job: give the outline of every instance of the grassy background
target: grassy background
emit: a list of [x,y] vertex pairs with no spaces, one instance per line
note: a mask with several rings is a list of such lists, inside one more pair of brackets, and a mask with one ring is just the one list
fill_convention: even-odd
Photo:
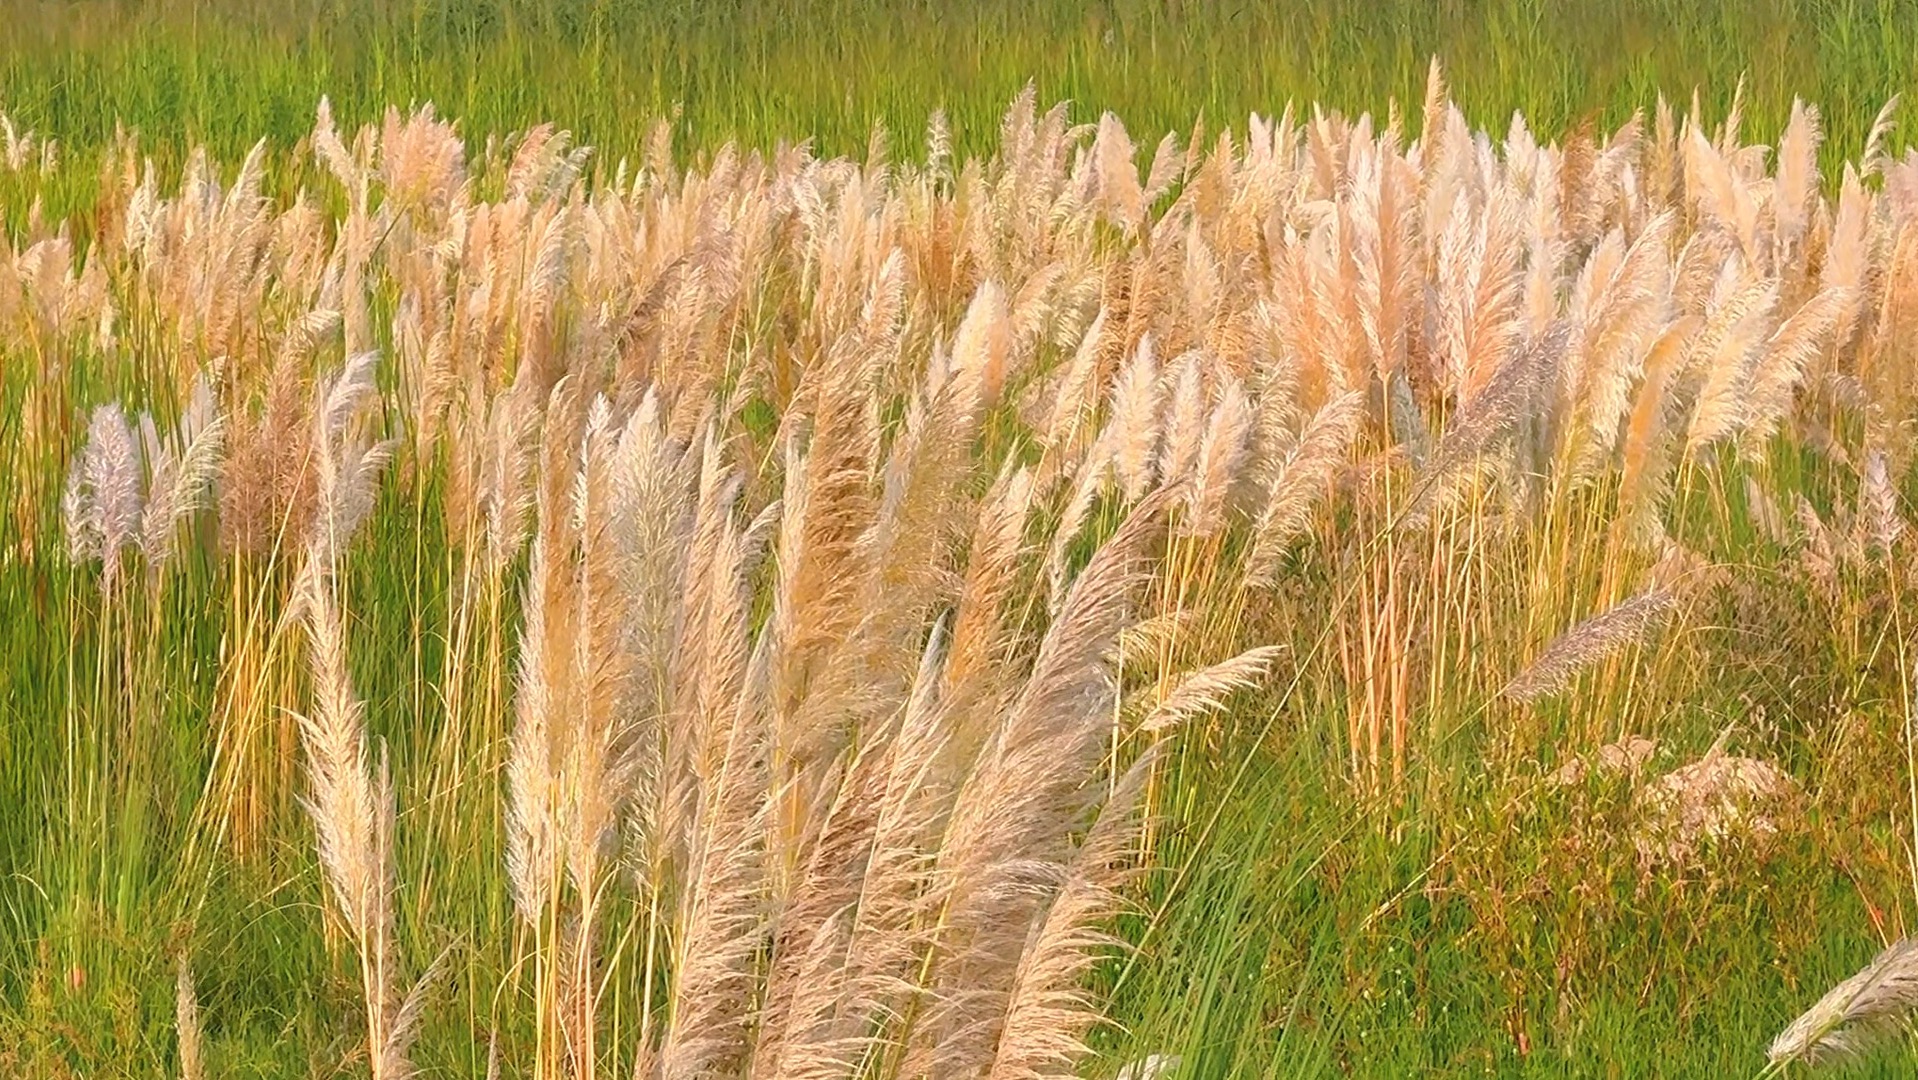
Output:
[[[1042,102],[1069,97],[1081,117],[1117,111],[1137,135],[1235,123],[1294,99],[1374,111],[1420,98],[1428,57],[1438,55],[1473,122],[1501,131],[1514,109],[1548,132],[1590,118],[1605,126],[1696,87],[1718,112],[1745,75],[1750,132],[1770,139],[1797,95],[1826,109],[1830,160],[1854,155],[1882,101],[1918,82],[1918,4],[1888,0],[1780,0],[1702,4],[1672,0],[1307,0],[1295,3],[878,3],[871,0],[681,2],[133,3],[0,2],[0,111],[63,142],[70,164],[42,195],[56,215],[85,206],[88,160],[124,122],[164,164],[200,141],[231,163],[262,135],[283,148],[305,136],[322,93],[350,127],[392,104],[432,100],[473,138],[551,119],[614,159],[637,150],[655,118],[673,112],[685,146],[813,138],[824,153],[861,153],[876,121],[912,144],[935,107],[952,117],[962,151],[990,150],[1007,100],[1031,79]],[[1827,765],[1819,713],[1841,695],[1857,726],[1844,777],[1880,778],[1834,800],[1755,877],[1734,859],[1715,877],[1648,886],[1628,844],[1576,850],[1564,839],[1622,810],[1617,790],[1531,798],[1532,773],[1485,767],[1505,733],[1477,721],[1475,702],[1446,702],[1462,735],[1437,742],[1405,803],[1357,814],[1338,768],[1342,720],[1327,702],[1277,692],[1236,712],[1207,747],[1184,753],[1168,785],[1163,871],[1144,882],[1136,958],[1106,971],[1125,1030],[1105,1037],[1106,1070],[1152,1049],[1182,1054],[1194,1075],[1731,1075],[1755,1072],[1765,1040],[1800,1006],[1872,954],[1875,928],[1909,924],[1896,677],[1879,646],[1893,612],[1859,611],[1841,634],[1786,590],[1730,597],[1781,629],[1760,643],[1741,635],[1751,612],[1723,611],[1683,654],[1724,674],[1667,702],[1666,738],[1695,753],[1733,718],[1771,717],[1754,738],[1805,776]],[[191,924],[218,1076],[291,1076],[348,1072],[353,988],[315,917],[320,891],[302,819],[289,813],[267,835],[270,859],[209,865],[182,856],[207,762],[214,680],[232,640],[233,567],[193,554],[150,610],[104,616],[90,582],[45,560],[0,559],[0,1074],[170,1076],[173,945]],[[428,506],[388,492],[354,572],[356,675],[403,778],[434,712],[417,690],[440,663],[447,565],[434,553]],[[449,944],[479,954],[482,936],[510,924],[492,829],[470,829],[473,847],[454,858],[402,822],[401,880],[430,879],[446,910],[403,912],[409,956]],[[477,1075],[495,970],[460,964],[420,1047],[429,1075]],[[1737,511],[1703,498],[1680,516],[1701,548],[1742,565],[1784,565]],[[1308,589],[1261,614],[1274,638],[1311,637],[1317,594]],[[0,442],[32,370],[0,366]],[[68,385],[77,409],[110,396],[79,369]],[[0,478],[61,463],[16,461],[0,448]],[[1899,1076],[1907,1063],[1886,1056],[1864,1070]],[[18,522],[3,522],[0,553],[16,550]],[[498,814],[496,802],[434,813]]]
[[915,139],[935,107],[949,113],[963,151],[987,148],[1008,100],[1029,79],[1043,102],[1070,98],[1084,115],[1111,108],[1139,134],[1243,122],[1252,110],[1274,115],[1288,99],[1383,112],[1389,100],[1419,101],[1430,56],[1443,59],[1456,97],[1475,123],[1501,132],[1514,109],[1547,131],[1590,117],[1614,125],[1663,93],[1682,102],[1696,89],[1721,109],[1743,76],[1752,124],[1768,136],[1780,128],[1795,94],[1826,108],[1835,154],[1854,154],[1877,107],[1918,80],[1918,6],[1907,0],[1374,0],[1354,5],[1330,0],[1102,0],[1092,3],[904,0],[414,0],[148,0],[7,0],[0,4],[0,107],[77,148],[100,144],[119,121],[175,144],[200,139],[229,159],[263,136],[287,144],[309,131],[315,101],[330,94],[343,123],[372,118],[388,104],[431,101],[479,135],[551,120],[613,154],[637,148],[654,117],[677,110],[686,140],[705,147],[732,137],[759,145],[811,136],[827,154],[862,150],[874,121]]

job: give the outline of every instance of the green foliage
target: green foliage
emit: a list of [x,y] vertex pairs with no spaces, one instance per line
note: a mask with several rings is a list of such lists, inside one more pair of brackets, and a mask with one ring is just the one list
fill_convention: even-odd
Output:
[[0,108],[80,152],[107,142],[121,123],[181,147],[202,140],[221,158],[236,159],[259,137],[290,146],[309,131],[316,99],[329,94],[344,128],[375,118],[388,106],[431,101],[475,137],[553,121],[614,160],[638,152],[654,120],[676,115],[681,139],[702,148],[735,138],[757,146],[810,137],[824,154],[862,154],[875,122],[913,145],[934,108],[947,111],[960,154],[990,147],[1007,100],[1030,79],[1041,101],[1072,100],[1084,119],[1112,109],[1139,135],[1243,124],[1247,115],[1318,101],[1382,115],[1395,99],[1415,126],[1429,58],[1443,61],[1456,98],[1474,125],[1501,132],[1515,109],[1548,132],[1586,120],[1613,127],[1664,94],[1681,104],[1696,90],[1720,113],[1744,80],[1748,123],[1765,134],[1780,129],[1795,95],[1827,110],[1832,160],[1855,154],[1878,107],[1918,78],[1918,9],[1906,0],[1729,0],[1701,5],[1670,0],[1386,0],[1356,5],[1309,0],[1270,4],[1111,0],[1089,5],[988,0],[964,4],[859,0],[722,0],[716,4],[635,0],[387,0],[363,5],[330,0],[124,0],[72,5],[6,0],[0,12],[11,32],[0,44]]

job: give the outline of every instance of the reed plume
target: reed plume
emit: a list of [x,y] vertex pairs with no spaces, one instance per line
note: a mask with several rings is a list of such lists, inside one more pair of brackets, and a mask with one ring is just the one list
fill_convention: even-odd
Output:
[[1255,686],[1286,649],[1282,646],[1267,645],[1253,648],[1229,659],[1183,676],[1165,697],[1155,704],[1140,725],[1142,732],[1157,732],[1183,723],[1197,716],[1223,709],[1225,699],[1235,691]]
[[1362,419],[1362,398],[1355,392],[1349,392],[1323,405],[1295,439],[1287,438],[1288,445],[1268,459],[1270,472],[1263,508],[1258,512],[1254,546],[1246,561],[1246,582],[1252,586],[1271,582],[1286,545],[1305,527],[1311,510],[1340,466]]
[[1157,758],[1150,752],[1135,762],[1117,784],[1073,858],[1041,922],[1036,926],[1015,970],[988,1076],[1025,1080],[1073,1075],[1074,1066],[1090,1052],[1084,1037],[1101,1019],[1097,1001],[1083,985],[1101,954],[1119,948],[1121,941],[1098,927],[1121,904],[1119,889],[1127,877],[1126,864],[1139,832],[1134,810]]
[[1502,690],[1504,696],[1520,701],[1531,701],[1564,690],[1580,673],[1626,647],[1643,640],[1677,604],[1677,594],[1665,589],[1653,589],[1624,601],[1606,611],[1582,621],[1552,642]]
[[175,1028],[181,1080],[204,1080],[202,1029],[200,1025],[198,998],[188,956],[183,952],[179,955],[176,965]]
[[981,757],[957,793],[936,861],[943,901],[926,1017],[915,1026],[906,1069],[963,1070],[984,1068],[1003,1036],[1010,981],[1020,962],[1029,932],[1069,851],[1063,843],[1065,833],[1087,808],[1082,779],[1096,768],[1114,691],[1108,658],[1128,617],[1130,594],[1144,571],[1145,546],[1161,526],[1165,507],[1178,491],[1162,488],[1137,506],[1074,582],[1039,647],[1030,675],[980,752]]
[[1918,940],[1904,938],[1887,947],[1857,973],[1837,984],[1776,1037],[1766,1053],[1774,1067],[1801,1060],[1814,1063],[1858,1055],[1881,1039],[1896,1032],[1918,1006]]

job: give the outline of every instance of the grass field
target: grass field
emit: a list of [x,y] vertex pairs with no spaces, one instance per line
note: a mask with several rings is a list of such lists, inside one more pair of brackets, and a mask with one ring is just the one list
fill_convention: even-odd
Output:
[[[1918,165],[1891,99],[1918,84],[1918,5],[1903,3],[978,3],[0,3],[0,948],[0,1076],[563,1076],[1757,1076],[1780,1032],[1918,919],[1912,468],[1918,430]],[[1918,956],[1893,951],[1840,1027],[1881,1032],[1847,1062],[1808,1064],[1843,1038],[1779,1039],[1779,1071],[1908,1075]]]

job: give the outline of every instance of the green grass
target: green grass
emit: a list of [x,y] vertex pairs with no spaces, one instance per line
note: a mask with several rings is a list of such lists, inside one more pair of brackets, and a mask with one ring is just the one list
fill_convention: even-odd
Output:
[[[1466,700],[1443,699],[1402,798],[1357,808],[1341,772],[1343,716],[1311,686],[1273,688],[1184,749],[1167,781],[1160,858],[1122,929],[1138,951],[1100,972],[1122,1027],[1100,1035],[1104,1069],[1153,1051],[1181,1054],[1193,1076],[1719,1076],[1755,1073],[1771,1033],[1874,951],[1874,926],[1910,926],[1897,672],[1883,645],[1897,611],[1862,603],[1841,626],[1822,623],[1787,567],[1720,493],[1741,489],[1737,464],[1688,487],[1675,532],[1772,586],[1728,594],[1678,659],[1721,675],[1661,678],[1667,742],[1695,755],[1731,720],[1801,776],[1837,775],[1809,823],[1754,869],[1749,852],[1725,851],[1706,874],[1677,884],[1643,875],[1622,826],[1622,791],[1545,792],[1512,741],[1551,747],[1567,716],[1542,708],[1520,740]],[[1138,134],[1236,125],[1295,100],[1383,112],[1394,98],[1414,113],[1434,54],[1474,122],[1499,131],[1515,109],[1549,133],[1590,118],[1603,127],[1699,86],[1716,114],[1745,75],[1749,129],[1770,138],[1797,95],[1825,108],[1831,159],[1855,155],[1881,102],[1918,84],[1918,3],[1789,0],[1708,5],[1670,0],[1392,0],[1271,4],[746,2],[528,2],[51,4],[0,0],[0,111],[62,142],[69,162],[47,190],[0,188],[8,226],[21,229],[33,194],[54,217],[88,206],[91,163],[123,122],[170,169],[198,142],[229,163],[260,138],[292,148],[328,94],[347,129],[393,104],[432,101],[474,141],[550,119],[617,162],[666,114],[690,148],[811,138],[822,152],[862,154],[878,122],[912,155],[935,107],[952,117],[962,152],[990,149],[1006,103],[1028,80],[1085,119],[1110,108]],[[290,1077],[348,1072],[355,988],[317,916],[321,889],[304,821],[286,799],[268,807],[257,860],[193,857],[218,672],[242,635],[227,599],[254,568],[192,554],[155,597],[102,611],[91,576],[21,552],[29,534],[57,535],[51,504],[34,530],[0,521],[0,1074],[171,1076],[172,952],[190,934],[218,1077]],[[431,1016],[417,1056],[432,1076],[482,1075],[487,1029],[524,1040],[525,1017],[492,1001],[513,919],[499,867],[496,797],[433,805],[417,772],[445,715],[431,695],[452,633],[431,495],[389,491],[350,567],[356,678],[401,781],[402,948],[414,958],[451,946],[456,974]],[[1314,646],[1333,570],[1306,559],[1299,586],[1253,617],[1277,638]],[[61,374],[75,409],[113,396],[129,376],[102,357]],[[23,384],[38,377],[0,343],[0,445],[17,442]],[[1830,482],[1783,460],[1770,469],[1829,506]],[[0,478],[13,479],[64,467],[0,450]],[[1901,1076],[1910,1061],[1887,1055],[1861,1073]],[[1840,713],[1861,733],[1839,746],[1828,735]]]
[[364,5],[333,0],[163,0],[77,3],[6,0],[0,11],[11,32],[0,44],[0,109],[82,151],[110,140],[117,122],[150,134],[159,150],[177,154],[191,139],[235,160],[259,137],[289,146],[309,131],[316,99],[330,94],[345,126],[374,118],[388,105],[432,101],[476,138],[552,120],[613,158],[637,151],[655,118],[675,113],[686,143],[705,148],[733,138],[758,146],[810,137],[824,153],[862,152],[875,122],[915,146],[932,109],[946,110],[963,152],[988,148],[1007,101],[1030,79],[1041,101],[1072,100],[1083,118],[1112,109],[1141,134],[1243,123],[1247,115],[1315,101],[1382,114],[1394,98],[1416,113],[1430,57],[1442,58],[1457,99],[1475,124],[1501,132],[1515,109],[1548,132],[1588,118],[1612,127],[1663,93],[1682,103],[1696,89],[1719,112],[1743,77],[1753,131],[1775,134],[1796,95],[1827,109],[1834,154],[1854,154],[1878,106],[1918,80],[1918,6],[1907,0],[1420,0],[1238,2],[1114,0],[1091,4],[984,0],[963,4],[869,0],[553,0],[382,0]]

